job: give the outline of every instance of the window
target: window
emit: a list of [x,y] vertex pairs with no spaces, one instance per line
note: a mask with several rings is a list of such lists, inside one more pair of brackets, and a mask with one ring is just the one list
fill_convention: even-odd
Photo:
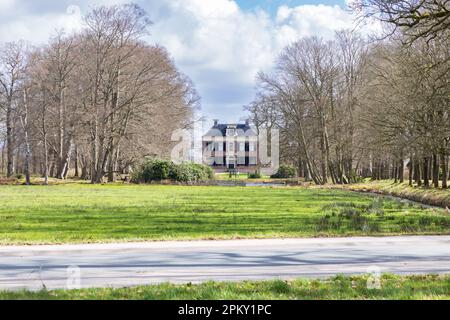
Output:
[[245,157],[238,157],[238,165],[244,165],[246,164]]
[[245,152],[245,143],[244,142],[240,142],[239,145],[239,151],[241,152]]
[[249,157],[249,165],[256,165],[256,157]]
[[255,152],[256,150],[255,151],[256,147],[255,149],[255,144],[254,142],[250,142],[249,145],[249,151],[251,152]]
[[211,142],[212,143],[207,143],[207,150],[209,151],[213,151],[213,146],[215,145]]
[[219,143],[216,142],[215,146],[215,150],[221,152],[223,151],[223,143],[219,142]]
[[229,146],[228,151],[230,152],[234,152],[234,143],[229,143]]
[[215,157],[215,164],[218,165],[223,165],[223,157]]
[[227,129],[226,131],[226,135],[229,136],[234,136],[235,134],[235,129]]

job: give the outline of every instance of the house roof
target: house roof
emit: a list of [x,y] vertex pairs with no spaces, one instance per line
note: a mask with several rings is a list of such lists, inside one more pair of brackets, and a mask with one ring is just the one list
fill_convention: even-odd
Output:
[[217,124],[212,127],[204,136],[205,137],[215,137],[220,136],[225,137],[226,135],[227,129],[231,126],[235,127],[236,129],[237,136],[257,136],[257,134],[254,129],[251,128],[250,125],[246,124],[228,125],[230,124]]

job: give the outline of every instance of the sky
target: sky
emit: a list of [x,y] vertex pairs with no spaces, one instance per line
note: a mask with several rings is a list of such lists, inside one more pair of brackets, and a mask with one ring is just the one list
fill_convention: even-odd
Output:
[[[153,23],[147,42],[161,45],[167,48],[180,70],[192,79],[201,97],[202,107],[201,114],[208,122],[218,118],[221,122],[243,122],[246,117],[243,107],[251,102],[255,94],[255,76],[260,71],[270,71],[283,48],[302,37],[315,35],[330,39],[336,30],[354,28],[354,18],[347,8],[345,0],[133,0],[147,11]],[[0,0],[0,43],[22,39],[35,44],[45,43],[55,30],[63,28],[69,31],[82,29],[82,16],[91,8],[98,5],[126,3],[130,0]]]

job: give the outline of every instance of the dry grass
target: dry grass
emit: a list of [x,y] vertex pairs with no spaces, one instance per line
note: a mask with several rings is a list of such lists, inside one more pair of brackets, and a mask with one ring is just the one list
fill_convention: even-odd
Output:
[[439,189],[428,187],[429,188],[415,186],[411,187],[406,183],[395,183],[391,180],[384,181],[380,181],[368,182],[359,184],[344,186],[341,188],[354,191],[375,193],[380,194],[394,196],[418,202],[429,205],[437,206],[445,208],[450,208],[450,189]]

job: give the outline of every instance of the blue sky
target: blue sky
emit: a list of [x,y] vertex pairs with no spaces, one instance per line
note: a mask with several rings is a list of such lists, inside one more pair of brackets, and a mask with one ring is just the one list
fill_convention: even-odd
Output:
[[[319,36],[330,39],[336,30],[354,27],[354,18],[345,8],[345,0],[174,0],[133,0],[148,12],[154,23],[147,41],[165,46],[173,57],[179,68],[193,80],[202,98],[202,114],[208,119],[208,123],[216,118],[226,122],[243,121],[246,115],[243,111],[243,106],[251,102],[255,93],[255,77],[258,71],[271,71],[276,58],[285,46],[305,36]],[[56,29],[63,28],[69,31],[82,29],[82,15],[95,5],[124,3],[130,0],[0,0],[0,42],[22,39],[35,43],[44,43]]]
[[345,0],[237,0],[237,2],[242,9],[247,10],[253,10],[256,8],[260,8],[267,11],[274,15],[279,7],[283,5],[287,5],[291,7],[294,7],[307,4],[318,5],[316,4],[332,5],[336,5],[345,6]]

